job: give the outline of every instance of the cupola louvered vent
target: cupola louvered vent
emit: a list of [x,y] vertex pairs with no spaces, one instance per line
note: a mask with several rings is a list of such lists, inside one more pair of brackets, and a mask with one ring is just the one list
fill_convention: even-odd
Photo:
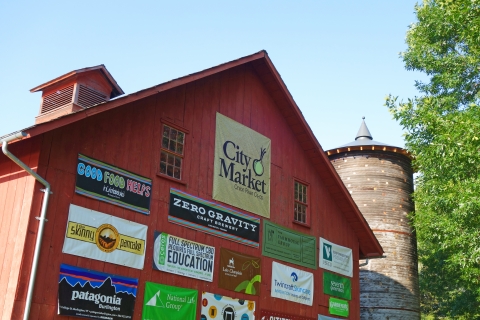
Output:
[[107,96],[95,90],[80,84],[79,89],[77,103],[80,106],[86,108],[93,106],[106,101],[109,100]]
[[73,95],[74,85],[71,85],[56,91],[43,97],[43,101],[41,109],[41,114],[43,114],[59,108],[70,103],[72,103],[73,99]]

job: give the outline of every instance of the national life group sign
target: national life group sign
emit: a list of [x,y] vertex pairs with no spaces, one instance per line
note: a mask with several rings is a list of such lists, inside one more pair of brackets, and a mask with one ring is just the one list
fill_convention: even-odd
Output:
[[143,270],[146,244],[147,226],[92,210],[71,204],[70,206],[63,249],[63,253],[84,257]]
[[72,316],[91,319],[106,319],[119,320],[132,319],[137,292],[138,279],[109,274],[81,268],[65,264],[61,264],[58,288],[58,314],[65,316]]
[[183,288],[154,283],[146,281],[142,316],[142,320],[170,320],[174,319],[191,320],[196,320],[196,314],[198,294],[197,290]]
[[255,131],[217,112],[216,121],[215,152],[214,163],[213,191],[212,195],[213,199],[220,201],[267,218],[270,218],[270,173],[271,151],[271,140]]
[[313,273],[308,272],[281,264],[273,261],[272,266],[271,295],[273,297],[295,302],[311,306],[313,305],[314,285],[314,278]]
[[319,266],[324,269],[332,271],[349,277],[353,277],[353,260],[352,249],[342,246],[338,245],[323,238],[320,238],[320,253]]
[[149,214],[152,184],[151,179],[146,178],[123,169],[118,168],[100,161],[79,154],[78,157],[75,192],[79,194],[123,207],[135,211],[145,214]]
[[215,251],[215,247],[210,246],[178,237],[162,232],[155,232],[154,237],[154,247],[153,268],[157,270],[180,275],[201,280],[212,282],[213,278]]

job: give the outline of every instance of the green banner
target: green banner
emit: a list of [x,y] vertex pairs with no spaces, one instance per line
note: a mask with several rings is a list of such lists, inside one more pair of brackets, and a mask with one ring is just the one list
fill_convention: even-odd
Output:
[[310,236],[281,226],[270,222],[266,220],[263,220],[263,236],[262,255],[274,258],[313,269],[317,269],[317,260],[316,237]]
[[337,315],[345,317],[349,317],[349,305],[348,301],[343,300],[331,297],[330,296],[329,303],[329,310],[330,314]]
[[198,292],[197,290],[188,289],[160,284],[150,282],[146,282],[142,316],[142,320],[169,320],[174,319],[191,320],[195,320],[196,315]]
[[350,279],[346,278],[324,271],[323,276],[324,293],[348,300],[351,300],[351,283]]

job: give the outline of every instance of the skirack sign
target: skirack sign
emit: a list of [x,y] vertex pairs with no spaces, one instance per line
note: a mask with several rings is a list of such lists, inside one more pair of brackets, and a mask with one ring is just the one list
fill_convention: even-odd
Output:
[[232,210],[214,203],[193,196],[172,188],[170,192],[170,203],[168,220],[173,223],[197,230],[253,247],[259,247],[260,219]]
[[136,211],[145,214],[149,214],[152,183],[150,179],[135,174],[80,154],[78,156],[76,182],[75,192],[89,197],[110,203]]
[[215,154],[214,165],[213,199],[217,200],[242,209],[269,218],[270,214],[270,174],[271,140],[255,131],[217,112],[216,123]]
[[210,246],[170,235],[166,233],[155,232],[154,237],[154,255],[153,268],[162,271],[202,280],[212,282],[213,280],[213,275],[215,251],[215,247]]
[[106,319],[119,320],[132,319],[138,283],[138,279],[102,273],[68,265],[62,264],[60,268],[60,272],[58,292],[58,314],[68,316],[81,317],[91,319]]

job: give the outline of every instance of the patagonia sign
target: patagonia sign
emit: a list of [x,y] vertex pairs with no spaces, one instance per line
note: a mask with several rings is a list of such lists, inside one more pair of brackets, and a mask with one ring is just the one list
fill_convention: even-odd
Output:
[[260,320],[317,320],[315,319],[310,317],[306,317],[297,315],[288,314],[280,312],[267,310],[260,310]]
[[150,203],[152,183],[150,179],[137,175],[127,171],[79,154],[78,157],[76,177],[76,185],[75,192],[82,195],[110,203],[148,215],[150,211]]
[[67,226],[63,248],[63,252],[69,254],[130,267],[143,270],[146,242],[147,226],[92,210],[71,204],[69,211]]
[[213,275],[215,252],[215,247],[210,246],[171,235],[166,233],[162,233],[155,231],[154,236],[154,246],[153,269],[180,275],[201,280],[213,282]]
[[243,292],[248,294],[260,296],[261,270],[261,258],[250,256],[223,248],[221,248],[220,255],[220,266],[218,287],[237,292]]
[[323,281],[324,293],[344,299],[351,300],[351,280],[347,278],[343,277],[324,271],[323,274]]
[[262,255],[303,266],[313,269],[317,269],[317,258],[316,237],[310,236],[281,226],[265,220],[263,222],[263,238]]
[[154,283],[146,281],[142,316],[142,320],[170,320],[174,319],[191,320],[195,320],[196,316],[196,312],[198,295],[198,291],[196,290],[177,287]]
[[255,131],[217,112],[216,121],[216,130],[213,189],[213,199],[220,201],[267,218],[270,218],[270,173],[271,151],[271,140]]
[[91,319],[112,319],[117,320],[132,319],[136,297],[138,283],[138,279],[108,274],[76,267],[61,263],[58,290],[58,315],[81,317]]
[[204,292],[202,294],[202,303],[200,320],[255,320],[255,301],[252,301],[240,299],[236,299],[221,295]]
[[260,219],[219,205],[172,188],[170,191],[170,201],[168,221],[180,225],[207,233],[233,241],[249,246],[258,248],[259,244],[260,224]]
[[320,253],[319,266],[324,269],[332,271],[349,277],[353,277],[353,262],[352,249],[342,246],[338,245],[327,240],[323,238],[320,238]]

